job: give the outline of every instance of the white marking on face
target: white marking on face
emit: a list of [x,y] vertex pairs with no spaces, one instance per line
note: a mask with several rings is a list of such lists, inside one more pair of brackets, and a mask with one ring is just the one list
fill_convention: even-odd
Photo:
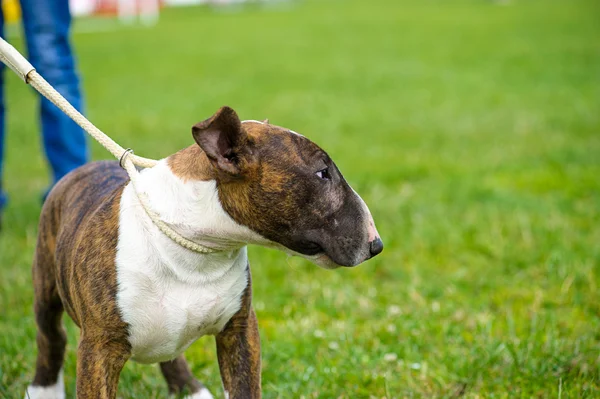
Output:
[[357,228],[362,227],[366,239],[361,248],[357,251],[355,256],[354,265],[358,265],[371,257],[370,248],[370,243],[378,237],[380,236],[376,229],[372,215],[368,207],[365,202],[355,190],[351,188],[353,192],[360,204],[362,209],[363,219],[364,221],[362,226],[357,226]]
[[377,237],[378,239],[379,235],[375,226],[374,223],[372,216],[371,217],[368,227],[368,242],[371,242],[374,241]]
[[25,395],[25,399],[65,399],[65,394],[64,381],[63,370],[61,369],[59,373],[57,382],[53,385],[47,386],[28,386]]
[[304,136],[303,135],[292,130],[288,130],[289,132],[293,134],[301,137],[306,137]]
[[364,201],[353,188],[352,190],[358,199],[361,205],[363,210],[363,214],[365,215],[367,234],[369,243],[380,236],[375,226],[373,217],[368,207]]
[[145,363],[153,363],[173,359],[202,335],[218,333],[241,306],[241,298],[247,285],[247,251],[244,243],[266,241],[254,232],[232,220],[219,204],[215,181],[185,182],[172,174],[165,162],[161,161],[153,168],[141,171],[138,188],[147,195],[151,208],[167,223],[181,234],[203,244],[226,250],[210,254],[200,254],[183,248],[162,233],[147,216],[130,184],[124,189],[121,200],[116,263],[118,284],[117,303],[124,321],[129,324],[130,341],[133,360]]
[[201,390],[191,395],[188,395],[183,398],[185,399],[214,399],[213,396],[207,388],[202,388]]

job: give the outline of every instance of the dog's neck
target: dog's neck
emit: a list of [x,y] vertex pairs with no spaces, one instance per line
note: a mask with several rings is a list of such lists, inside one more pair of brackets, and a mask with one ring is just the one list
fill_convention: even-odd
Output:
[[147,195],[151,209],[159,215],[161,220],[185,237],[202,245],[218,250],[229,250],[238,249],[249,243],[260,243],[261,237],[246,227],[235,222],[224,210],[220,203],[216,180],[185,180],[174,174],[166,161],[162,160],[154,167],[141,172],[139,182],[139,190]]
[[183,247],[162,233],[143,209],[130,183],[126,186],[121,199],[120,237],[118,251],[126,257],[133,257],[122,261],[137,264],[140,258],[148,259],[144,267],[158,274],[176,276],[178,280],[194,284],[216,281],[223,277],[231,268],[247,261],[245,245],[249,243],[261,244],[264,239],[246,227],[238,224],[224,211],[220,204],[215,180],[185,180],[173,173],[166,158],[152,168],[143,170],[138,178],[138,189],[141,194],[147,196],[150,208],[159,215],[159,218],[183,236],[199,244],[218,251],[206,254],[193,252]]
[[[142,195],[146,195],[151,209],[158,214],[160,219],[183,236],[197,243],[221,252],[229,252],[238,250],[249,243],[263,244],[267,241],[248,228],[237,223],[225,212],[220,203],[216,180],[210,178],[210,165],[206,159],[201,157],[193,157],[197,151],[191,147],[161,161],[154,168],[142,170],[138,182],[138,190]],[[161,240],[166,237],[159,235]],[[174,241],[172,245],[179,246]],[[181,248],[183,252],[189,251]],[[156,230],[154,225],[152,231]]]

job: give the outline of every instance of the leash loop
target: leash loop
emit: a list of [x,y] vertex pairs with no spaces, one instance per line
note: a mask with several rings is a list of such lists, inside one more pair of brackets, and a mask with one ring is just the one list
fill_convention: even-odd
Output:
[[182,236],[163,221],[151,208],[148,202],[146,194],[138,191],[138,181],[139,173],[135,166],[143,168],[153,168],[159,161],[136,156],[131,148],[125,149],[113,140],[94,125],[78,111],[40,75],[27,60],[12,46],[0,37],[0,60],[14,71],[23,81],[31,86],[55,105],[119,160],[119,164],[128,174],[135,193],[145,212],[155,225],[168,237],[181,246],[192,251],[205,254],[217,252],[217,250],[194,242]]
[[119,160],[119,164],[121,168],[125,169],[123,162],[127,160],[128,156],[134,153],[134,151],[130,148],[129,148],[124,151]]

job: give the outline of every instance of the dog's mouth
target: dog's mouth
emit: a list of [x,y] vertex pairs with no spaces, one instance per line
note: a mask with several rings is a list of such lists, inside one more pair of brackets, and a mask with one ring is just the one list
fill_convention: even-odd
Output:
[[299,247],[300,251],[296,251],[300,256],[325,269],[336,269],[343,266],[334,261],[327,253],[323,246],[316,242],[312,241],[303,241]]
[[313,256],[321,254],[325,254],[324,248],[319,244],[315,242],[311,241],[303,241],[298,244],[296,251],[297,252],[303,255],[309,256]]
[[272,248],[281,250],[291,256],[297,256],[306,259],[324,269],[336,269],[342,266],[333,261],[327,254],[322,246],[316,242],[304,241],[301,249],[296,247],[297,248],[292,249],[271,241],[270,247]]

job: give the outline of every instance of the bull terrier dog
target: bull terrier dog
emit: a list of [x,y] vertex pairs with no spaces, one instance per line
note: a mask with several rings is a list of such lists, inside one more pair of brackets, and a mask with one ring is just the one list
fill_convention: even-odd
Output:
[[241,121],[233,109],[224,106],[212,117],[193,126],[192,133],[196,143],[140,172],[138,191],[145,195],[151,208],[165,223],[183,236],[216,251],[206,254],[190,251],[164,235],[145,212],[128,177],[117,162],[95,162],[79,168],[62,179],[50,193],[42,209],[33,269],[38,353],[34,380],[27,389],[26,398],[65,398],[62,371],[66,340],[60,317],[65,310],[82,332],[77,352],[77,398],[115,398],[121,370],[128,359],[143,363],[159,363],[170,393],[196,399],[213,398],[210,392],[191,373],[182,352],[201,336],[215,334],[219,367],[226,398],[261,398],[260,342],[256,316],[251,304],[251,278],[246,246],[250,243],[275,248],[306,258],[327,269],[357,265],[381,252],[383,245],[366,204],[346,181],[326,152],[302,135],[264,121]]

